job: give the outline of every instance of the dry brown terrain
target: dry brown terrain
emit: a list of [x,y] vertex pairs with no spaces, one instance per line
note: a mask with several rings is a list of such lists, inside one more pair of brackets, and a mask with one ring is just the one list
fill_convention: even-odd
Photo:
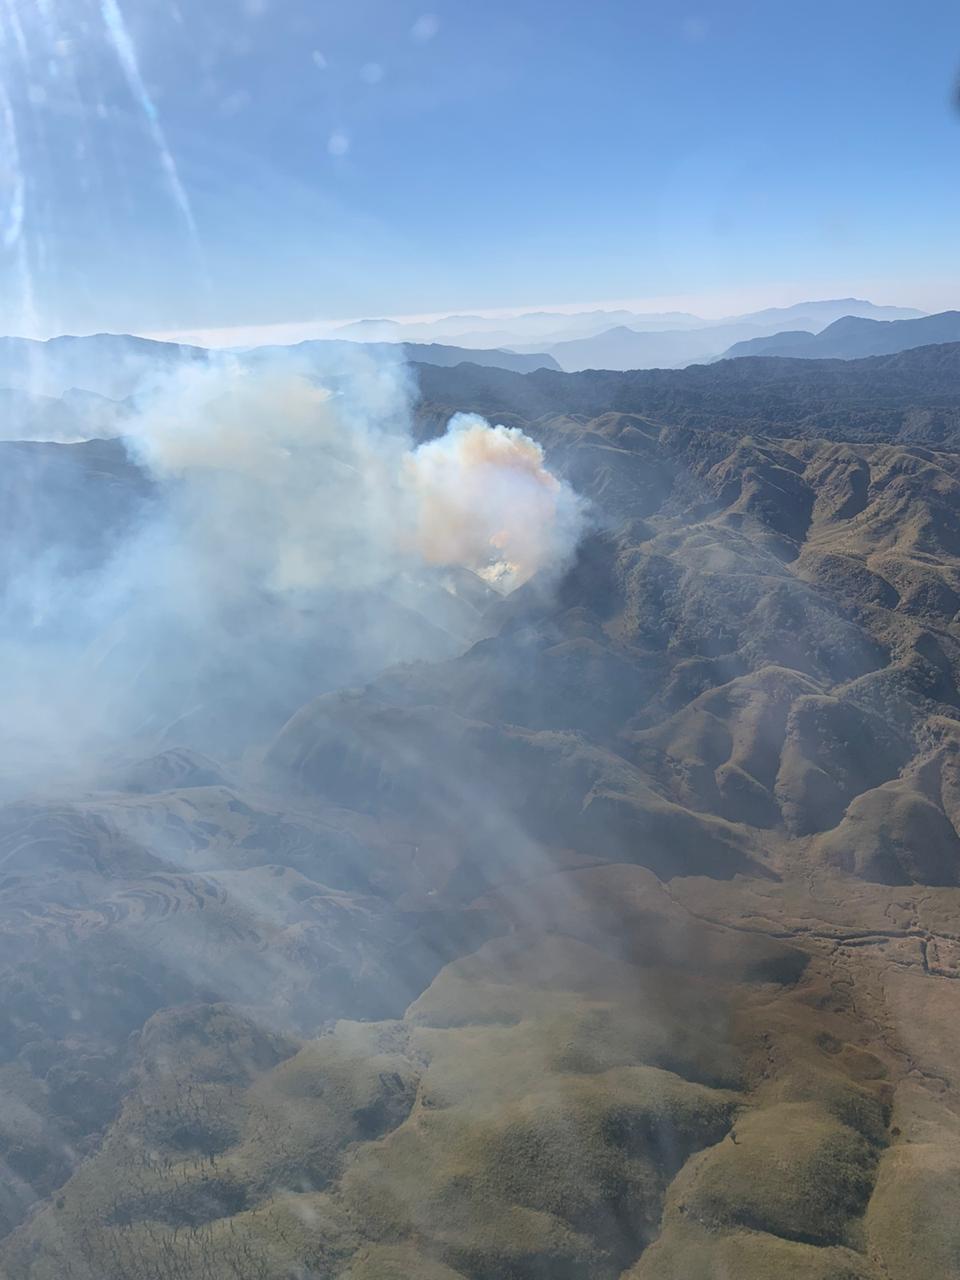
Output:
[[486,610],[487,638],[450,661],[394,667],[364,689],[326,695],[304,706],[266,748],[224,766],[175,747],[104,780],[101,789],[21,802],[0,812],[2,1007],[2,1272],[12,1280],[338,1278],[345,1280],[949,1280],[960,1263],[960,455],[915,445],[776,439],[657,425],[632,414],[524,420],[593,508],[596,526],[558,589],[524,588]]

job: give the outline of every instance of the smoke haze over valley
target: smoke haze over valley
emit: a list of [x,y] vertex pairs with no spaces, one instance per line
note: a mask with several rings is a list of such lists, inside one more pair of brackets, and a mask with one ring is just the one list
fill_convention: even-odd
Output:
[[[278,727],[309,693],[367,678],[394,660],[452,655],[482,632],[479,604],[533,577],[549,583],[568,565],[586,517],[583,503],[544,467],[541,448],[516,428],[492,427],[478,417],[455,417],[443,439],[416,444],[411,435],[411,385],[406,369],[358,350],[329,390],[274,352],[247,366],[232,358],[206,363],[197,351],[173,359],[164,348],[148,372],[146,343],[134,347],[143,383],[127,404],[114,406],[123,437],[59,450],[51,445],[9,446],[13,504],[7,546],[4,773],[30,768],[71,770],[139,735],[144,744],[176,743],[205,749],[236,740],[237,734]],[[97,514],[90,515],[88,484],[100,489]],[[37,486],[24,506],[23,484]],[[45,505],[42,529],[30,536]]]

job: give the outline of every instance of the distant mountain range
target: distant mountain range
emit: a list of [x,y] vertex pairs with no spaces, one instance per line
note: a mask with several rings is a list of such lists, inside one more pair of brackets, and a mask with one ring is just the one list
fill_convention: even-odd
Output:
[[960,311],[948,311],[934,315],[887,321],[853,315],[844,316],[818,333],[803,330],[782,332],[735,343],[722,358],[737,358],[747,356],[771,356],[797,358],[830,358],[847,360],[877,355],[886,355],[927,345],[960,342]]
[[609,310],[599,309],[568,314],[557,312],[533,312],[506,318],[494,318],[472,315],[452,315],[432,321],[404,323],[389,319],[373,319],[354,322],[335,331],[335,337],[364,342],[436,342],[453,343],[459,346],[484,348],[508,346],[522,350],[542,350],[545,344],[592,336],[622,325],[645,331],[676,330],[701,327],[705,322],[698,316],[681,312],[639,314],[625,309]]
[[[470,387],[482,372],[554,378],[565,372],[596,372],[597,385],[611,395],[603,379],[616,372],[643,373],[644,405],[615,402],[618,409],[645,412],[647,404],[655,414],[679,395],[687,404],[687,394],[718,420],[728,412],[730,394],[736,399],[739,375],[704,381],[708,368],[736,368],[749,356],[753,383],[771,389],[771,402],[790,392],[795,358],[851,361],[873,355],[888,356],[922,347],[931,349],[924,359],[925,376],[934,380],[913,390],[913,405],[926,404],[947,352],[960,349],[942,344],[960,343],[960,312],[894,319],[846,315],[825,324],[821,331],[789,330],[727,341],[760,325],[819,324],[837,310],[852,305],[882,313],[898,310],[842,299],[765,312],[703,328],[640,332],[621,325],[598,335],[557,344],[553,353],[517,352],[494,348],[472,349],[436,343],[362,343],[345,339],[307,341],[286,347],[261,347],[225,352],[125,335],[62,336],[45,342],[0,337],[0,438],[70,441],[122,435],[137,397],[173,368],[234,358],[249,366],[282,358],[291,370],[311,378],[336,379],[357,357],[411,363],[422,368],[465,369],[461,385]],[[490,412],[504,412],[547,384],[528,382],[515,386],[501,408],[494,399]],[[689,365],[706,367],[688,369],[689,379],[676,383],[666,375]],[[765,417],[770,405],[758,405],[752,413]],[[542,404],[545,413],[554,409],[548,395]],[[589,400],[589,412],[597,413],[599,401]],[[776,392],[770,380],[776,365]],[[880,376],[880,368],[871,368],[870,377]]]
[[592,336],[555,343],[546,348],[565,371],[577,371],[590,368],[617,370],[657,368],[679,368],[710,361],[728,350],[732,345],[773,334],[787,327],[817,332],[846,315],[865,317],[878,322],[903,321],[919,317],[922,313],[901,308],[883,307],[856,298],[803,303],[787,308],[775,308],[681,330],[642,331],[630,325],[621,325]]
[[[577,313],[532,312],[505,319],[455,315],[431,321],[408,324],[390,320],[360,320],[337,331],[336,337],[367,342],[407,343],[430,340],[468,348],[505,348],[541,359],[547,354],[566,372],[592,368],[618,370],[650,368],[676,368],[709,361],[726,353],[733,345],[789,330],[817,333],[843,317],[852,316],[887,322],[915,319],[924,314],[914,309],[877,305],[859,298],[812,301],[709,321],[685,312],[643,314],[624,310],[594,310]],[[484,363],[498,363],[489,357]]]
[[550,353],[565,371],[576,372],[588,369],[602,369],[619,371],[654,368],[678,368],[709,361],[731,344],[756,335],[758,328],[746,321],[680,331],[643,332],[621,325],[591,337],[560,342],[550,347]]
[[[307,341],[289,346],[265,346],[214,352],[202,347],[120,334],[57,337],[46,341],[0,337],[0,386],[3,412],[0,433],[4,438],[74,439],[120,434],[129,407],[123,403],[172,367],[233,357],[249,364],[281,354],[293,369],[307,376],[333,377],[360,351],[381,359],[444,367],[466,363],[521,374],[548,371],[675,369],[741,355],[774,355],[849,359],[960,339],[960,312],[925,317],[919,312],[849,298],[806,302],[722,319],[712,324],[685,312],[642,314],[621,310],[595,310],[574,314],[535,312],[505,320],[463,315],[410,325],[388,320],[364,320],[343,328],[337,337]],[[460,330],[460,342],[438,341],[449,330]]]

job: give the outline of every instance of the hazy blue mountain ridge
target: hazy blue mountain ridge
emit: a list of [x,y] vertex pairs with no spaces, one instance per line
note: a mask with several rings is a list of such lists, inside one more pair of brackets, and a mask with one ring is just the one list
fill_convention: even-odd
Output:
[[960,341],[960,311],[948,311],[934,315],[887,321],[851,315],[842,317],[818,333],[801,330],[782,332],[773,335],[746,340],[735,344],[725,353],[723,358],[739,358],[745,356],[777,356],[795,358],[830,358],[846,360],[893,353],[923,346]]

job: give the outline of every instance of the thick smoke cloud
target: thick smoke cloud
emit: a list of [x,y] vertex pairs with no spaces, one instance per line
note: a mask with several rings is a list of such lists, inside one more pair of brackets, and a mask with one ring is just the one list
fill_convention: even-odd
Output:
[[546,469],[542,448],[517,428],[492,426],[476,416],[457,415],[442,438],[414,446],[410,438],[405,373],[397,365],[370,369],[335,393],[297,372],[232,363],[183,369],[155,394],[132,427],[132,439],[145,466],[160,480],[178,479],[198,502],[188,518],[189,536],[215,545],[217,555],[263,573],[265,584],[278,591],[370,585],[421,564],[464,568],[507,590],[540,573],[552,576],[567,563],[579,536],[584,513],[574,492]]
[[545,468],[542,448],[517,428],[493,427],[476,416],[456,415],[444,437],[417,448],[407,459],[406,477],[413,484],[418,522],[418,546],[427,563],[445,564],[458,563],[473,570],[490,583],[513,589],[539,572],[551,573],[566,563],[579,536],[583,511],[573,491]]
[[484,604],[536,576],[549,583],[569,562],[583,525],[584,513],[576,494],[547,470],[540,446],[519,431],[460,416],[442,438],[417,445],[412,434],[413,389],[407,369],[358,353],[350,365],[320,380],[283,356],[252,362],[230,357],[178,366],[142,384],[124,431],[133,475],[150,490],[106,551],[78,567],[72,530],[90,526],[89,495],[80,474],[59,515],[64,544],[24,558],[21,572],[7,576],[2,644],[4,700],[10,710],[0,764],[8,778],[61,761],[71,769],[114,755],[184,744],[235,758],[276,731],[303,701],[324,690],[362,683],[393,662],[452,656],[485,634]]

